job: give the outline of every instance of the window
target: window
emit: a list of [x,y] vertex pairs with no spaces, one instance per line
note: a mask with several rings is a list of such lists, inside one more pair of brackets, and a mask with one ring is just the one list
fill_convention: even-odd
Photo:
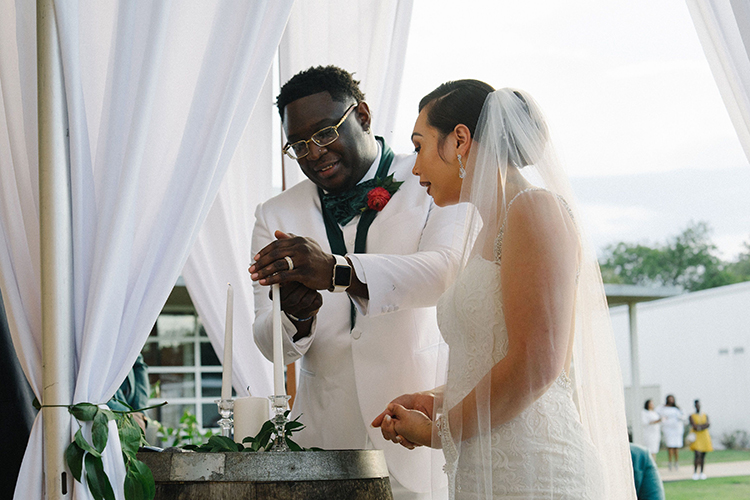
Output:
[[149,411],[149,417],[157,420],[167,427],[177,427],[184,411],[188,410],[196,416],[199,425],[204,428],[218,428],[217,422],[219,417],[215,400],[220,397],[222,369],[220,362],[211,344],[181,280],[180,280],[170,296],[151,333],[142,351],[146,363],[149,367],[149,377],[151,385],[151,393],[150,406],[165,401],[169,402],[165,406]]

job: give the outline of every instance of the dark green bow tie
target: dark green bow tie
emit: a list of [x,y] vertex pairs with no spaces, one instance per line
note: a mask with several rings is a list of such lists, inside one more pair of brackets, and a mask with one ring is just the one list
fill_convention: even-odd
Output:
[[324,193],[322,197],[322,202],[324,207],[334,218],[339,225],[344,226],[352,220],[355,216],[360,215],[366,211],[368,207],[367,202],[367,195],[373,188],[377,187],[377,183],[376,179],[371,179],[356,185],[356,186],[350,190],[340,194],[330,194]]

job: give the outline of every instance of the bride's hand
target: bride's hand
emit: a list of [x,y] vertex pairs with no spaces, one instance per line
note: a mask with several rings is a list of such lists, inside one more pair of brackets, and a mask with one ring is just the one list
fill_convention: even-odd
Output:
[[[401,395],[390,402],[389,405],[394,404],[400,405],[407,409],[419,411],[426,415],[429,419],[433,419],[434,404],[437,396],[434,391],[425,391],[421,392]],[[380,427],[384,418],[389,413],[386,409],[374,419],[371,424],[374,427]]]
[[390,403],[379,426],[384,438],[400,444],[412,450],[415,446],[430,446],[432,434],[432,420],[421,411],[408,409],[399,404]]

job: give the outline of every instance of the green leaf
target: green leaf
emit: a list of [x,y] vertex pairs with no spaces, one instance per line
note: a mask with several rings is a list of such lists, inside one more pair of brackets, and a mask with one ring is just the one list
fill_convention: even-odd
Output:
[[82,433],[80,428],[76,433],[74,438],[75,442],[80,448],[96,457],[100,457],[102,455],[87,442]]
[[96,415],[99,409],[98,406],[91,403],[84,402],[73,405],[69,407],[69,411],[77,420],[82,421],[92,421]]
[[113,411],[108,408],[99,408],[99,412],[105,414],[109,421],[110,420],[116,420],[116,415]]
[[[262,448],[266,448],[274,431],[274,427],[272,423],[268,422],[261,427],[261,430],[255,439],[258,445],[258,449]],[[266,425],[270,423],[270,426]]]
[[243,443],[245,446],[242,451],[247,452],[256,452],[260,448],[260,444],[257,438],[249,437],[243,438]]
[[65,452],[65,459],[69,469],[76,481],[81,482],[81,476],[83,464],[84,451],[75,441],[70,443]]
[[142,483],[144,484],[144,488],[146,495],[146,500],[152,500],[155,495],[155,481],[152,472],[145,463],[134,459],[133,464],[137,470],[138,474],[141,478]]
[[115,495],[109,480],[104,470],[102,460],[100,457],[89,454],[85,454],[84,461],[86,474],[86,478],[90,491],[96,500],[115,500]]
[[107,415],[100,411],[95,415],[92,427],[92,440],[94,448],[101,454],[106,446],[109,432]]
[[305,425],[300,422],[294,421],[292,421],[285,424],[285,431],[289,432],[293,432],[297,430],[301,430],[300,428],[305,427],[303,426]]
[[144,498],[143,486],[139,480],[135,476],[131,471],[128,471],[124,483],[124,495],[126,500],[140,500]]
[[155,495],[155,482],[151,470],[142,462],[134,459],[130,462],[127,475],[125,481],[125,496],[126,500],[152,500]]
[[302,447],[300,446],[288,437],[286,437],[285,440],[287,445],[291,451],[303,451]]
[[211,436],[208,442],[214,452],[234,452],[239,451],[238,444],[229,438],[224,436]]
[[134,422],[131,416],[127,415],[118,420],[119,426],[118,431],[123,452],[129,459],[134,459],[140,445],[142,435],[140,427]]
[[262,425],[262,426],[259,432],[256,436],[256,438],[269,432],[273,432],[275,430],[275,426],[273,422],[269,420]]

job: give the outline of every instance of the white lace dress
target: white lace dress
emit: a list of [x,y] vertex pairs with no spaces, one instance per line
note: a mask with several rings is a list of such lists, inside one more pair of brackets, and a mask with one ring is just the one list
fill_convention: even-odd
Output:
[[[492,498],[513,499],[604,499],[600,462],[592,444],[585,436],[573,398],[570,381],[564,371],[543,396],[512,420],[491,430],[491,478]],[[463,399],[491,369],[508,353],[508,337],[501,305],[500,266],[501,232],[496,243],[496,261],[489,261],[477,256],[470,261],[455,283],[441,297],[437,306],[438,321],[441,332],[450,348],[445,408],[450,408]],[[461,442],[457,463],[446,450],[446,471],[449,477],[452,498],[465,499],[484,498],[482,472],[484,467],[479,439],[475,437]]]

